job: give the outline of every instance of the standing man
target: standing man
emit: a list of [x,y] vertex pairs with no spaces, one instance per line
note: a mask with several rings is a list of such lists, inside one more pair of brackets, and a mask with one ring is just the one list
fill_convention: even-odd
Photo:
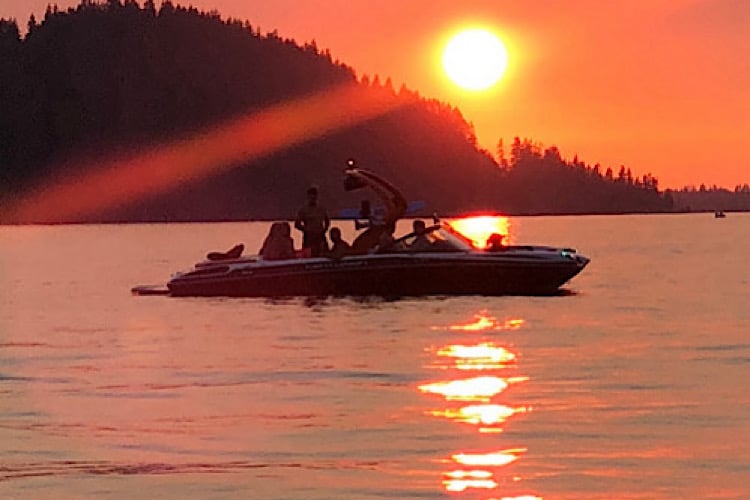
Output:
[[299,209],[295,223],[295,228],[303,232],[303,249],[310,249],[311,256],[315,257],[324,255],[327,250],[327,244],[325,235],[330,225],[330,220],[328,215],[326,209],[318,204],[318,188],[312,185],[307,191],[307,203]]

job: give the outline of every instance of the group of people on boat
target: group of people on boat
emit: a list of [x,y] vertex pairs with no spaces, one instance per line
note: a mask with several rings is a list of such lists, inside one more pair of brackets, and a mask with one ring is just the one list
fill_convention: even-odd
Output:
[[[400,240],[398,244],[394,236],[396,222],[403,213],[404,203],[388,207],[385,211],[373,210],[368,200],[364,200],[361,205],[358,218],[354,220],[356,230],[365,230],[357,236],[351,244],[344,240],[341,229],[337,227],[331,227],[331,221],[326,209],[318,203],[318,188],[312,185],[306,192],[307,202],[299,209],[293,224],[303,234],[301,250],[295,250],[290,223],[286,221],[273,222],[268,233],[257,254],[264,260],[284,260],[309,257],[326,257],[338,260],[349,255],[360,255],[372,253],[417,252],[440,251],[440,241],[435,241],[434,236],[428,237],[428,230],[424,221],[418,219],[413,221],[413,232],[408,242]],[[212,252],[207,255],[208,260],[222,260],[239,258],[245,246],[240,243],[227,252]],[[485,250],[492,252],[505,250],[504,236],[496,233],[491,235],[486,243]]]
[[341,230],[337,227],[330,228],[328,233],[331,243],[330,248],[325,239],[312,238],[305,241],[303,237],[303,248],[299,251],[294,250],[294,244],[291,234],[291,225],[287,222],[274,222],[259,251],[259,255],[265,260],[283,260],[303,257],[324,256],[339,259],[351,253],[351,247],[342,237]]
[[[259,251],[259,255],[265,260],[283,260],[298,257],[317,257],[324,256],[334,258],[341,258],[351,253],[351,246],[344,240],[340,229],[336,227],[330,228],[330,218],[325,208],[318,203],[318,188],[312,185],[307,191],[307,202],[299,210],[293,226],[303,233],[302,250],[296,252],[291,234],[291,226],[289,222],[274,222],[271,226],[270,230]],[[330,238],[331,246],[329,247],[328,238]]]
[[[359,230],[364,229],[351,244],[344,240],[340,228],[331,226],[331,221],[326,209],[318,203],[319,193],[317,187],[313,186],[307,190],[307,201],[298,211],[294,224],[295,228],[303,233],[302,250],[295,251],[290,222],[274,222],[259,251],[259,255],[265,260],[283,260],[298,257],[326,257],[340,259],[348,255],[358,255],[370,253],[384,253],[396,251],[394,234],[396,221],[392,211],[384,213],[372,210],[368,200],[363,201],[360,210],[360,218],[355,218],[355,228]],[[433,244],[426,236],[426,226],[423,220],[414,220],[413,227],[415,238],[404,250],[415,251],[429,251]]]
[[[361,255],[371,253],[389,253],[401,251],[416,252],[439,250],[440,242],[428,237],[428,231],[424,221],[416,219],[413,223],[413,237],[410,242],[396,241],[394,237],[396,223],[406,212],[407,203],[401,194],[389,183],[370,172],[357,169],[350,160],[345,179],[345,190],[351,190],[366,186],[374,190],[386,207],[382,210],[374,210],[367,199],[361,202],[359,217],[355,218],[355,229],[364,230],[350,244],[343,239],[340,228],[331,226],[331,221],[327,211],[319,202],[319,192],[316,186],[309,187],[306,192],[306,203],[298,210],[293,227],[303,233],[302,250],[295,250],[291,232],[291,224],[285,221],[272,223],[270,230],[259,251],[259,256],[264,260],[284,260],[302,257],[325,257],[340,259],[348,255]],[[243,247],[239,245],[228,252],[213,252],[207,257],[211,260],[237,258]],[[488,251],[503,250],[502,235],[494,234],[487,243]]]

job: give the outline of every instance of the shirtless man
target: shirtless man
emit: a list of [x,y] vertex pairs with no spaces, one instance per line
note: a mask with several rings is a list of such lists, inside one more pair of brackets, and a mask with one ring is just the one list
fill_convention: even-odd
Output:
[[330,220],[328,215],[326,209],[318,204],[318,189],[313,186],[307,189],[307,203],[299,209],[295,222],[294,227],[303,232],[303,249],[310,249],[311,256],[315,257],[323,255],[327,249],[326,239],[325,235],[330,225]]

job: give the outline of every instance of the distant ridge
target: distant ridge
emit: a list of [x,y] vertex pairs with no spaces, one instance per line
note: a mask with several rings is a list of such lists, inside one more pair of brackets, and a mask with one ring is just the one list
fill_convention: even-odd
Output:
[[[40,24],[32,18],[24,38],[14,21],[0,20],[0,89],[0,161],[0,222],[73,222],[242,220],[292,217],[310,183],[318,184],[331,211],[358,205],[358,199],[341,190],[341,172],[347,158],[357,158],[358,165],[375,170],[400,187],[409,200],[425,200],[425,213],[505,212],[510,214],[557,213],[603,213],[668,211],[673,209],[672,195],[658,191],[658,180],[649,174],[636,178],[623,166],[617,171],[562,158],[555,147],[544,148],[528,140],[515,139],[506,154],[501,143],[494,155],[478,147],[473,128],[455,107],[421,96],[405,87],[395,90],[389,80],[357,78],[353,70],[311,42],[301,45],[274,32],[263,35],[248,22],[221,19],[218,13],[204,13],[165,1],[157,11],[153,1],[144,2],[110,0],[100,4],[86,1],[64,12],[50,6]],[[8,215],[17,203],[51,178],[60,181],[84,174],[81,166],[103,163],[113,156],[128,154],[190,136],[223,123],[307,96],[341,87],[355,87],[393,100],[382,112],[342,128],[311,130],[310,139],[283,146],[246,162],[236,160],[213,176],[179,184],[175,189],[88,212],[14,218]],[[147,184],[158,171],[145,168],[139,181]],[[298,111],[298,120],[316,117]]]

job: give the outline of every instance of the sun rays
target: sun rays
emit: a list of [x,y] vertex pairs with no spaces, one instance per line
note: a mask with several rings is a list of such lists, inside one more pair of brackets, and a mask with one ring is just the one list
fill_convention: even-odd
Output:
[[331,133],[384,114],[398,107],[402,103],[391,94],[348,84],[343,86],[286,102],[165,144],[92,164],[77,166],[74,170],[82,173],[69,178],[50,180],[12,201],[4,210],[3,221],[12,223],[21,221],[39,223],[84,219],[103,210],[120,206],[168,191],[182,185],[203,179],[227,169],[235,168],[255,159]]

